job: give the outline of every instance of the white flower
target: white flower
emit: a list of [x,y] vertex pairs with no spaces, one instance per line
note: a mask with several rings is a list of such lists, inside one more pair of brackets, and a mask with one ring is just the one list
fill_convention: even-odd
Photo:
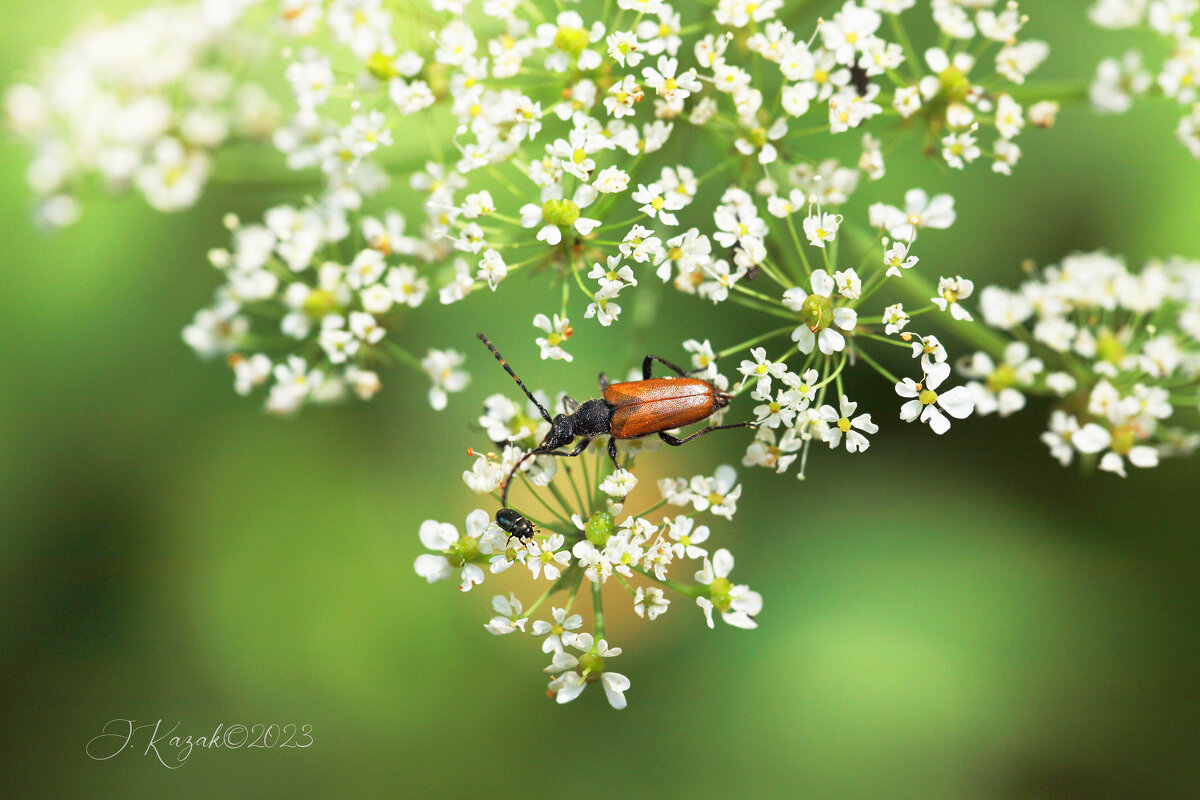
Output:
[[625,469],[618,469],[604,478],[599,487],[601,491],[610,496],[619,498],[627,496],[637,484],[637,479],[632,472]]
[[819,410],[820,417],[829,424],[822,438],[833,449],[839,445],[844,434],[846,438],[846,448],[851,453],[866,451],[869,446],[869,442],[864,433],[875,434],[879,427],[872,423],[870,414],[853,416],[858,404],[850,401],[844,394],[839,401],[839,409],[827,404]]
[[542,644],[542,653],[561,652],[564,648],[564,637],[572,637],[572,632],[579,629],[582,625],[582,617],[578,613],[568,616],[564,608],[553,607],[552,612],[552,621],[534,620],[532,627],[532,635],[545,637]]
[[490,555],[497,545],[502,546],[503,534],[492,522],[487,512],[478,508],[467,515],[464,535],[460,537],[456,528],[450,524],[427,520],[420,526],[419,535],[422,543],[426,548],[440,554],[422,554],[413,562],[416,573],[431,583],[451,577],[455,568],[460,568],[460,590],[467,591],[484,580],[484,572],[473,560],[480,556]]
[[533,325],[546,333],[547,337],[540,337],[535,340],[540,349],[542,359],[564,360],[568,362],[573,361],[573,356],[565,351],[562,346],[573,332],[568,319],[555,314],[552,320],[544,314],[539,313],[534,318]]
[[900,416],[906,423],[918,419],[929,424],[932,430],[940,436],[950,429],[950,423],[942,411],[957,419],[964,419],[972,413],[974,404],[970,391],[964,387],[957,387],[941,394],[935,391],[951,373],[951,367],[944,362],[930,365],[926,373],[924,385],[916,383],[909,377],[896,384],[897,394],[903,398],[912,398],[902,406]]
[[647,185],[639,184],[638,189],[631,195],[634,201],[642,204],[639,210],[653,218],[657,217],[661,222],[667,225],[678,225],[678,220],[673,211],[682,208],[685,204],[685,198],[678,192],[665,193],[663,186],[655,181]]
[[737,501],[743,489],[737,482],[737,472],[733,467],[726,465],[718,467],[713,477],[695,476],[690,483],[690,499],[696,511],[701,512],[706,510],[715,515],[731,519],[736,510]]
[[1048,431],[1042,433],[1041,439],[1049,448],[1052,456],[1064,466],[1069,466],[1073,459],[1075,451],[1072,441],[1075,434],[1079,432],[1080,426],[1077,418],[1061,410],[1054,410],[1051,415]]
[[707,557],[709,551],[699,546],[709,538],[710,532],[707,526],[701,525],[697,527],[693,518],[683,515],[677,515],[674,520],[667,521],[667,535],[676,542],[673,546],[676,556],[698,559]]
[[1156,449],[1149,446],[1136,444],[1137,431],[1129,428],[1119,428],[1113,431],[1093,422],[1085,425],[1071,437],[1071,442],[1081,453],[1090,454],[1105,453],[1100,457],[1099,469],[1126,477],[1125,459],[1135,466],[1142,468],[1150,468],[1158,465],[1159,457]]
[[913,242],[920,228],[947,229],[956,221],[953,196],[945,194],[936,195],[932,199],[923,190],[915,189],[905,193],[905,210],[881,204],[872,208],[873,220],[877,220],[886,228],[893,239],[906,242]]
[[654,89],[659,96],[669,100],[683,100],[702,88],[694,69],[689,69],[677,76],[678,60],[661,55],[657,62],[657,69],[649,67],[644,68],[642,72],[646,85]]
[[972,378],[983,379],[969,382],[966,387],[971,391],[977,412],[982,415],[998,412],[1000,417],[1006,417],[1024,408],[1027,400],[1021,390],[1029,388],[1045,367],[1040,359],[1030,357],[1029,347],[1021,342],[1012,342],[1006,347],[1002,364],[998,365],[985,353],[977,352],[962,369],[963,373]]
[[886,307],[882,316],[882,320],[885,325],[885,334],[892,335],[901,332],[907,325],[910,320],[910,316],[905,311],[902,305],[899,303]]
[[524,632],[527,619],[522,617],[522,604],[514,594],[510,593],[507,597],[501,595],[493,596],[492,607],[496,614],[484,627],[489,632],[495,635],[504,635],[519,631]]
[[644,588],[639,585],[634,598],[634,609],[638,616],[654,620],[668,609],[670,602],[666,597],[662,589],[655,587]]
[[636,36],[632,33],[627,31],[617,31],[607,36],[605,41],[608,48],[608,54],[623,67],[635,67],[643,60],[643,54],[639,49],[639,43]]
[[630,680],[624,675],[608,671],[607,660],[620,655],[622,649],[609,646],[603,638],[593,646],[593,637],[587,633],[574,635],[569,645],[585,654],[578,658],[564,650],[556,652],[552,664],[544,671],[559,675],[547,685],[550,692],[554,693],[559,704],[567,703],[579,696],[587,684],[595,680],[595,674],[599,672],[599,681],[604,689],[608,701],[614,709],[623,709],[626,705],[624,694],[630,686]]
[[813,294],[808,294],[798,287],[785,291],[783,298],[784,305],[793,310],[805,314],[804,324],[796,328],[791,337],[802,353],[809,354],[816,348],[826,355],[842,351],[846,343],[843,332],[851,332],[857,325],[857,311],[847,307],[833,307],[829,300],[837,286],[833,278],[823,269],[813,271],[810,281]]
[[421,361],[421,365],[432,382],[429,392],[429,402],[436,411],[446,408],[449,393],[461,391],[466,387],[469,381],[469,374],[456,368],[465,362],[465,357],[456,351],[431,349]]
[[824,249],[827,242],[832,242],[836,237],[843,216],[819,212],[814,215],[806,217],[803,223],[805,234],[811,244]]
[[486,281],[493,292],[497,287],[498,283],[507,276],[508,269],[501,255],[496,250],[489,248],[484,253],[478,264],[477,280]]
[[593,303],[589,304],[585,312],[585,318],[590,319],[594,317],[602,326],[607,327],[616,321],[621,311],[621,306],[611,301],[616,297],[619,289],[609,288],[602,288],[595,294]]
[[973,321],[973,316],[958,302],[972,295],[974,286],[973,282],[960,276],[953,278],[942,277],[939,282],[937,297],[932,298],[932,302],[942,311],[949,309],[951,314],[956,320],[965,321]]
[[751,378],[757,379],[758,391],[769,394],[772,378],[782,378],[787,372],[787,365],[783,362],[773,362],[767,358],[765,348],[759,347],[751,349],[751,355],[754,360],[742,360],[738,370],[747,380]]
[[543,573],[547,580],[556,581],[571,562],[571,555],[570,551],[562,549],[566,539],[560,534],[554,533],[545,541],[540,543],[536,540],[530,540],[525,545],[526,554],[525,563],[530,570],[532,576],[536,581]]
[[611,166],[600,170],[592,184],[598,192],[609,194],[623,192],[627,189],[630,179],[629,174],[617,166]]
[[697,603],[704,612],[708,626],[713,629],[712,611],[716,609],[726,623],[740,628],[751,629],[758,627],[754,617],[762,611],[762,599],[760,594],[751,590],[745,585],[734,585],[727,578],[734,565],[733,555],[725,548],[716,551],[711,562],[705,557],[703,569],[695,574],[696,583],[709,587],[709,596],[697,597]]

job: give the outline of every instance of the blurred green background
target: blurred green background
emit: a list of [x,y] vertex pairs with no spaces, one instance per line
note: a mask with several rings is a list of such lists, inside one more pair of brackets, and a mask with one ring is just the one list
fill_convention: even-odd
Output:
[[[79,226],[49,238],[30,225],[24,148],[0,139],[4,290],[0,298],[0,678],[0,793],[7,797],[300,797],[797,796],[809,798],[1183,798],[1200,796],[1197,465],[1173,462],[1123,481],[1060,470],[1037,440],[1046,412],[1039,406],[1008,422],[974,419],[942,439],[896,421],[890,388],[865,379],[852,386],[883,428],[867,457],[817,455],[807,483],[750,472],[736,522],[712,527],[739,558],[735,574],[765,594],[760,630],[704,629],[700,613],[681,604],[653,625],[629,617],[611,631],[632,686],[628,711],[611,712],[596,689],[564,708],[544,698],[543,657],[529,640],[490,637],[481,629],[495,582],[464,596],[447,583],[429,587],[412,573],[420,521],[431,516],[458,524],[475,504],[459,480],[480,399],[512,387],[471,338],[478,328],[492,332],[531,384],[587,396],[600,369],[621,373],[647,351],[680,357],[680,340],[705,335],[727,345],[758,324],[731,311],[692,319],[688,300],[668,298],[656,325],[578,329],[573,366],[537,361],[530,342],[533,311],[553,306],[544,284],[510,280],[496,299],[479,295],[446,313],[432,304],[414,317],[405,337],[417,350],[449,344],[468,354],[476,382],[441,415],[427,408],[424,383],[395,372],[371,405],[307,411],[291,422],[264,417],[256,402],[235,397],[226,369],[198,363],[178,334],[217,282],[202,254],[227,240],[219,218],[230,209],[251,217],[277,197],[212,189],[197,210],[164,218],[139,201],[90,203]],[[1200,255],[1200,168],[1172,138],[1178,109],[1153,103],[1117,119],[1066,108],[1055,131],[1024,134],[1025,160],[1013,178],[946,172],[908,152],[892,157],[884,188],[897,199],[910,185],[955,193],[961,217],[954,230],[923,239],[921,258],[934,271],[1011,284],[1024,257],[1050,263],[1073,250],[1105,247],[1138,261],[1151,255]],[[311,723],[316,744],[306,750],[198,751],[176,772],[130,752],[105,763],[87,759],[83,747],[111,718],[160,719],[200,736],[219,723]],[[2,2],[0,85],[24,77],[36,54],[90,14],[140,8],[141,2]],[[1055,44],[1044,78],[1090,75],[1098,54],[1119,48],[1120,37],[1088,27],[1081,0],[1029,0],[1030,33]],[[700,472],[741,458],[741,438],[709,437],[683,451],[648,456],[647,475]]]

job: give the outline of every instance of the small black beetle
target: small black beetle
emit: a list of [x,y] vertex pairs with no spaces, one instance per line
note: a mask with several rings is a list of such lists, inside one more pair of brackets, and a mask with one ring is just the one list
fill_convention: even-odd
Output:
[[536,534],[536,529],[530,521],[513,509],[505,507],[498,510],[495,516],[495,522],[502,530],[509,534],[508,539],[516,538],[523,543],[532,538]]

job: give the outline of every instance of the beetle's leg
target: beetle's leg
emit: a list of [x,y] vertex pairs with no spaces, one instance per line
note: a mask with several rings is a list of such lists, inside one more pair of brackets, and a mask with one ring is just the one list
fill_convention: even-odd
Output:
[[646,381],[652,379],[652,362],[657,361],[682,377],[685,377],[689,374],[673,363],[660,357],[653,355],[647,355],[643,362],[643,377]]
[[669,445],[674,446],[679,446],[706,434],[719,430],[747,427],[752,427],[756,424],[752,422],[745,422],[733,424],[707,427],[691,435],[681,439],[665,432],[659,432],[660,438]]
[[600,388],[602,393],[607,390],[611,383],[606,373],[602,372],[599,375],[599,382]]
[[610,439],[608,447],[608,453],[615,466],[618,470],[622,468],[618,460],[618,454],[615,437]]
[[591,439],[583,439],[571,452],[558,451],[554,451],[543,453],[539,453],[539,455],[549,455],[559,457],[575,457],[580,455],[587,447],[590,443]]
[[579,409],[579,402],[568,396],[564,396],[562,401],[565,414],[572,415]]

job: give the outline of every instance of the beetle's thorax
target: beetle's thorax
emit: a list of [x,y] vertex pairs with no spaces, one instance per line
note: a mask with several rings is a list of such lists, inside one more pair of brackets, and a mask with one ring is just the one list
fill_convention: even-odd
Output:
[[601,399],[593,399],[584,402],[574,414],[574,430],[576,435],[585,438],[593,438],[611,433],[612,408]]

